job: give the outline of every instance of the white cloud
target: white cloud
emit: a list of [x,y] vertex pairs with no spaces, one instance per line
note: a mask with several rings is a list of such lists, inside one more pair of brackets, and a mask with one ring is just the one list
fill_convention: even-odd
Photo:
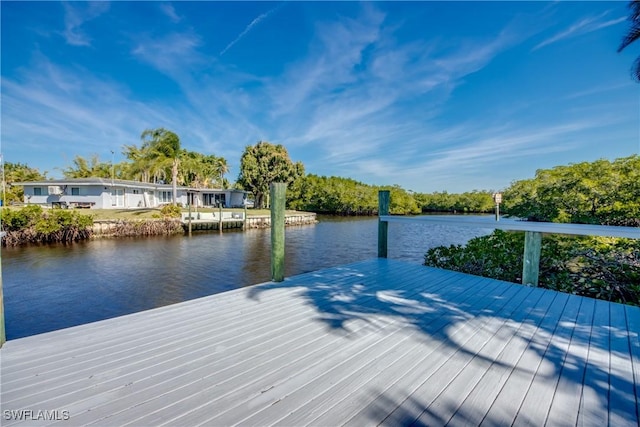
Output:
[[[486,188],[506,176],[488,173],[496,163],[513,166],[524,159],[541,158],[573,149],[588,132],[601,130],[608,124],[597,107],[583,114],[573,114],[569,104],[550,122],[530,115],[542,109],[536,96],[518,98],[523,104],[516,113],[511,103],[507,112],[461,122],[457,115],[447,115],[448,102],[457,88],[470,83],[468,76],[488,66],[497,57],[532,33],[518,25],[508,25],[503,32],[482,39],[430,40],[421,39],[399,44],[390,18],[370,4],[364,4],[360,16],[317,23],[307,54],[289,65],[282,74],[268,77],[253,76],[207,53],[206,38],[193,31],[130,36],[132,57],[174,80],[184,95],[167,103],[160,90],[156,101],[151,94],[143,103],[133,95],[135,90],[84,68],[56,65],[41,57],[19,77],[3,78],[2,138],[13,153],[19,146],[47,147],[43,155],[107,153],[126,144],[138,143],[143,129],[162,125],[178,133],[185,148],[227,157],[234,176],[243,147],[262,139],[286,145],[294,160],[304,160],[307,172],[354,177],[361,181],[383,184],[396,183],[415,190],[451,188],[445,181],[461,176],[477,177],[464,179],[459,190],[469,189],[469,185]],[[557,99],[562,102],[589,94],[577,92]],[[245,35],[261,22],[257,18],[245,28]]]
[[175,9],[171,3],[161,3],[159,7],[160,7],[160,9],[172,22],[177,23],[181,21],[183,19],[176,13]]
[[610,12],[606,11],[597,16],[584,18],[570,26],[570,27],[551,37],[537,44],[531,51],[535,51],[541,48],[565,39],[582,35],[620,23],[626,20],[626,17],[622,17],[604,22],[598,22]]
[[98,2],[76,3],[63,2],[65,27],[63,35],[68,44],[76,46],[91,46],[91,39],[82,29],[83,24],[98,17],[109,9],[109,2]]
[[381,24],[384,18],[383,14],[370,8],[366,8],[362,16],[358,20],[345,18],[337,21],[317,24],[316,37],[310,50],[305,58],[289,67],[284,74],[270,85],[270,96],[274,101],[276,109],[273,114],[280,115],[285,115],[296,109],[304,103],[321,104],[334,93],[355,82],[363,82],[363,79],[358,79],[356,68],[363,60],[363,51],[374,44],[378,40]]
[[[601,117],[599,121],[586,119],[559,121],[546,125],[535,124],[525,125],[520,121],[507,124],[492,125],[488,123],[470,122],[451,129],[427,134],[419,141],[413,141],[413,145],[422,149],[384,160],[384,175],[395,177],[398,182],[406,188],[422,183],[428,176],[429,184],[433,190],[448,188],[452,191],[467,191],[473,188],[498,189],[506,186],[514,179],[521,179],[532,175],[536,168],[529,170],[520,166],[514,175],[514,165],[545,163],[543,159],[556,158],[561,153],[569,153],[584,144],[585,135],[592,134],[599,129],[605,129],[616,121]],[[356,162],[354,168],[369,176],[379,176],[380,172],[374,169],[376,164],[368,161]],[[452,187],[452,181],[458,182],[459,188]]]
[[279,4],[279,5],[255,18],[252,22],[248,24],[246,28],[232,41],[220,52],[219,56],[222,56],[231,48],[243,38],[260,23],[279,10],[284,4],[284,3]]
[[5,152],[12,153],[22,149],[26,146],[40,147],[29,154],[31,159],[41,158],[53,164],[69,163],[74,155],[105,154],[112,149],[119,152],[123,144],[138,143],[141,131],[158,123],[166,123],[170,126],[179,124],[179,113],[170,108],[142,103],[129,98],[127,88],[113,82],[92,75],[88,70],[81,68],[56,66],[40,56],[33,70],[26,73],[19,79],[3,78],[2,138]]
[[601,85],[567,95],[564,99],[572,99],[600,94],[612,91],[618,90],[629,87],[629,81],[624,81],[626,82],[605,85]]
[[131,53],[140,60],[151,65],[158,70],[167,75],[178,80],[183,76],[195,71],[192,67],[198,67],[207,63],[207,59],[197,50],[201,45],[201,40],[199,36],[191,33],[179,33],[175,32],[158,37],[154,37],[147,35],[138,38]]
[[[438,114],[441,106],[464,77],[485,67],[501,52],[517,43],[521,38],[509,27],[493,38],[482,41],[460,40],[459,47],[453,51],[445,50],[435,42],[418,41],[399,46],[385,24],[385,15],[369,7],[358,19],[343,18],[331,23],[317,24],[317,35],[305,60],[292,65],[279,79],[267,82],[268,99],[272,100],[274,108],[271,117],[288,146],[314,146],[323,156],[319,162],[343,169],[343,175],[355,170],[376,175],[371,166],[379,163],[371,157],[387,152],[396,157],[408,146],[420,146],[424,141],[424,131]],[[414,102],[422,106],[420,111],[410,107]],[[414,149],[405,158],[411,161]]]

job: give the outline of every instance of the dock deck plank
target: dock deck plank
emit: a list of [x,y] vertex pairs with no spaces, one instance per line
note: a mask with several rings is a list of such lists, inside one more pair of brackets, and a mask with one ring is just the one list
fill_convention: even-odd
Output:
[[[294,276],[281,283],[266,283],[139,313],[7,342],[0,352],[2,425],[23,425],[343,425],[505,425],[525,423],[540,425],[638,425],[638,381],[640,369],[640,309],[386,259],[375,259]],[[70,419],[45,419],[66,413]]]

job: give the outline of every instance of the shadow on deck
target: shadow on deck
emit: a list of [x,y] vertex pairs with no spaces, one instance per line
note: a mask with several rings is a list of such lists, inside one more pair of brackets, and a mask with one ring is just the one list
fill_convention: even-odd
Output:
[[[71,417],[63,425],[394,425],[638,425],[638,369],[640,309],[386,259],[376,259],[291,277],[280,283],[268,283],[130,315],[8,342],[2,350],[2,410],[66,410]],[[18,419],[5,419],[3,425],[21,424]],[[34,420],[21,420],[31,426]]]
[[[409,359],[401,378],[391,380],[386,389],[372,388],[361,402],[363,406],[352,418],[376,424],[403,425],[508,425],[512,424],[549,425],[638,425],[638,391],[637,376],[638,334],[634,332],[640,312],[637,308],[431,268],[385,261],[372,270],[356,265],[306,275],[301,296],[320,313],[316,319],[324,324],[328,331],[352,333],[350,324],[358,320],[380,329],[370,319],[381,316],[415,330],[427,337],[428,351]],[[268,290],[284,287],[301,287],[300,279],[251,287],[248,298],[257,299]]]

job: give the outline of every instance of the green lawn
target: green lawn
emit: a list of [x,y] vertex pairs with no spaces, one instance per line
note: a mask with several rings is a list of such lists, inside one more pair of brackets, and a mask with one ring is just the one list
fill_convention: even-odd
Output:
[[[155,215],[160,215],[160,208],[138,208],[134,209],[73,209],[78,213],[86,215],[92,215],[95,220],[108,220],[131,219],[153,219]],[[270,215],[270,209],[248,209],[247,213],[249,217],[256,216]],[[197,212],[218,212],[218,208],[199,208]],[[243,208],[226,209],[225,207],[224,212],[243,212]],[[294,214],[299,211],[291,210],[287,210],[285,214]],[[20,207],[12,207],[8,209],[20,209]],[[188,209],[183,209],[184,214],[188,212]],[[195,208],[192,212],[196,212]]]

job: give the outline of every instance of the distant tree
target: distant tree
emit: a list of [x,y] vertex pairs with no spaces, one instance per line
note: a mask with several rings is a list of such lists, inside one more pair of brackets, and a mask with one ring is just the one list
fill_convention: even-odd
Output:
[[417,214],[421,212],[421,210],[418,206],[414,197],[398,185],[388,186],[380,188],[382,190],[390,190],[390,203],[389,212],[392,214]]
[[[143,133],[141,146],[133,145],[124,145],[123,154],[127,160],[122,169],[123,175],[130,179],[154,183],[171,177],[175,192],[177,184],[186,186],[200,188],[227,187],[228,183],[223,176],[229,171],[226,159],[211,154],[207,155],[181,148],[178,136],[175,133],[162,129],[148,130]],[[178,196],[174,193],[174,200]]]
[[[618,49],[618,53],[631,44],[640,39],[640,0],[634,0],[629,2],[630,14],[628,18],[631,24],[628,32],[623,39]],[[632,75],[636,81],[640,82],[640,55],[634,62],[632,69]]]
[[241,158],[240,173],[238,178],[238,182],[244,189],[252,192],[255,198],[255,207],[262,208],[265,206],[265,197],[269,191],[270,184],[274,182],[282,182],[291,184],[304,175],[304,167],[301,162],[293,163],[290,159],[288,153],[285,147],[281,145],[274,145],[265,141],[261,141],[252,146],[247,146]]
[[112,176],[112,167],[111,163],[101,162],[98,155],[92,155],[90,159],[87,159],[77,154],[73,161],[73,165],[66,168],[62,171],[65,178],[88,178],[92,177],[109,178]]
[[228,188],[229,184],[225,177],[225,176],[230,170],[227,162],[225,158],[212,156],[214,159],[213,164],[216,171],[216,175],[219,180],[221,188]]
[[293,185],[292,198],[289,205],[295,209],[306,210],[321,213],[343,215],[347,216],[354,215],[375,215],[378,210],[378,190],[389,190],[391,194],[390,213],[395,214],[418,214],[420,210],[413,195],[398,186],[379,187],[362,183],[349,178],[320,176],[309,174]]
[[154,157],[150,146],[125,145],[122,154],[128,159],[123,164],[122,174],[124,179],[136,180],[143,182],[156,183],[161,180],[164,180],[171,174],[170,167],[167,163],[158,162]]
[[177,185],[180,162],[181,148],[179,136],[171,131],[161,128],[155,129],[148,129],[143,132],[141,136],[142,142],[139,161],[157,168],[162,169],[170,168],[172,185],[173,200],[172,204],[177,204]]
[[37,168],[32,168],[25,164],[19,163],[7,162],[3,164],[3,171],[5,183],[5,194],[3,194],[3,204],[7,204],[13,202],[22,202],[24,199],[23,187],[19,186],[13,186],[14,183],[19,182],[38,181],[46,179],[46,172],[42,173]]
[[640,156],[635,155],[610,161],[601,159],[593,162],[585,162],[536,171],[535,178],[515,182],[503,193],[504,213],[535,221],[544,221],[633,226],[640,226]]
[[183,150],[180,157],[181,167],[182,170],[180,182],[184,185],[200,188],[207,188],[220,187],[225,188],[225,184],[224,174],[228,172],[228,168],[226,159],[213,155],[206,155],[196,152]]
[[441,193],[437,192],[428,194],[415,193],[414,197],[421,208],[423,212],[473,212],[477,213],[484,212],[491,212],[495,209],[492,197],[493,192],[487,191],[474,190],[471,192],[466,192],[458,194],[450,194],[445,191]]

